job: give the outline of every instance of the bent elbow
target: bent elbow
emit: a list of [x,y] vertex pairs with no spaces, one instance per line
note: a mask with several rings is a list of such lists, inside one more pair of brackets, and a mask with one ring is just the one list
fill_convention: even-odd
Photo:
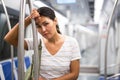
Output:
[[17,41],[13,39],[12,40],[12,36],[11,38],[6,36],[4,37],[4,41],[10,44],[11,45],[15,46],[16,48],[17,44]]
[[80,75],[75,75],[74,78],[74,80],[77,80],[79,76]]
[[8,44],[9,42],[9,41],[6,35],[3,40],[7,42]]
[[73,77],[73,79],[71,80],[77,80],[79,76],[79,74],[75,74],[74,72]]

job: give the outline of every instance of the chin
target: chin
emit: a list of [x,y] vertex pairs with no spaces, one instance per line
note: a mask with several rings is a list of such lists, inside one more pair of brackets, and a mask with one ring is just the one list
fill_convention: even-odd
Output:
[[51,37],[45,36],[43,37],[46,39],[51,39]]

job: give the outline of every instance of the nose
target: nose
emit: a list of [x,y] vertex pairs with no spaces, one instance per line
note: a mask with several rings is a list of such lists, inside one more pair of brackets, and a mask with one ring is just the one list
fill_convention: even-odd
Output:
[[45,26],[42,26],[42,30],[43,32],[47,30],[46,29]]

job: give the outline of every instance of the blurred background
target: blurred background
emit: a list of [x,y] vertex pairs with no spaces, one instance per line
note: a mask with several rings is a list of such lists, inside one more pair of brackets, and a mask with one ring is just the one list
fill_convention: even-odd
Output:
[[[76,38],[79,44],[82,57],[80,61],[80,70],[79,79],[77,80],[120,80],[119,71],[120,73],[120,34],[120,7],[120,0],[33,0],[33,6],[34,8],[38,8],[43,6],[47,6],[53,9],[54,9],[58,19],[58,23],[60,27],[60,29],[62,33]],[[6,43],[3,39],[6,34],[9,30],[8,28],[7,21],[5,13],[2,2],[0,2],[0,59],[1,63],[11,59],[10,45]],[[20,0],[4,0],[5,6],[6,6],[11,25],[12,26],[16,24],[19,20],[20,8]],[[33,34],[31,24],[30,27],[25,30],[25,37],[32,37]],[[28,3],[26,3],[26,7],[25,14],[26,16],[30,14]],[[30,53],[33,54],[33,51],[25,51],[25,56],[29,56],[31,60],[31,56]],[[14,48],[14,58],[18,57],[17,56],[17,50],[18,49]]]

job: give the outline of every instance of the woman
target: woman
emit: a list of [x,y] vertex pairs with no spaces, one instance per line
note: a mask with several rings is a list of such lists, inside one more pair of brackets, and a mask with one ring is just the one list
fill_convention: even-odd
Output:
[[[26,27],[31,23],[31,19],[32,17],[35,21],[38,32],[43,36],[41,37],[42,43],[42,50],[41,61],[40,72],[40,76],[39,80],[77,80],[77,79],[79,75],[80,61],[81,56],[80,54],[80,50],[77,42],[76,39],[73,38],[65,35],[62,35],[59,30],[57,19],[53,10],[47,7],[42,7],[38,9],[39,10],[34,9],[31,14],[31,15],[26,18],[25,21],[25,27]],[[7,34],[4,39],[9,43],[15,46],[17,46],[18,42],[18,24],[16,24],[13,29],[9,32]],[[33,40],[31,39],[25,39],[24,42],[24,48],[27,50],[33,49]]]

